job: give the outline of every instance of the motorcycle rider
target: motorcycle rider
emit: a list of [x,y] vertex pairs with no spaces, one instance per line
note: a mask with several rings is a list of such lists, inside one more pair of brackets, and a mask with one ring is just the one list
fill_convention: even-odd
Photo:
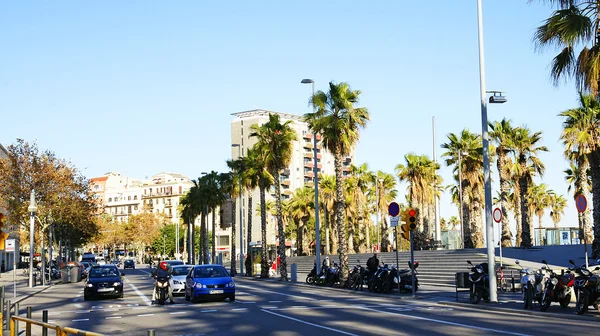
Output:
[[330,256],[326,256],[323,261],[322,264],[322,268],[330,268],[331,264],[329,257]]
[[375,273],[377,270],[380,263],[379,259],[377,257],[377,253],[374,253],[374,255],[368,259],[366,264],[367,266],[367,268],[371,274],[375,274]]
[[[165,261],[161,261],[158,267],[153,271],[152,276],[155,280],[159,278],[169,278],[172,274],[172,269],[170,265]],[[168,294],[171,304],[175,303],[173,297],[172,289],[169,281],[168,288]],[[153,305],[157,300],[157,288],[156,283],[153,292],[152,301]]]

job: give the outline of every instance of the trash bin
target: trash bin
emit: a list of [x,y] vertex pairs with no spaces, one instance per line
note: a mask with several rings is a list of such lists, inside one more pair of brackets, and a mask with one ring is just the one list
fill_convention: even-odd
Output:
[[70,267],[69,273],[70,271],[70,282],[73,283],[81,281],[81,275],[79,269],[79,267],[76,266]]
[[69,269],[65,267],[60,270],[61,277],[61,281],[63,284],[66,283],[70,282],[70,274]]
[[456,287],[459,288],[470,288],[469,272],[457,272],[456,275]]

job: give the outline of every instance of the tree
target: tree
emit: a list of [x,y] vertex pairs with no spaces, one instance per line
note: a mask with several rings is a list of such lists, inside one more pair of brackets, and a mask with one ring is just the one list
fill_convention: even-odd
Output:
[[305,187],[296,189],[295,193],[290,200],[290,205],[293,217],[298,219],[299,224],[297,229],[298,253],[300,255],[311,255],[310,246],[309,247],[310,242],[308,238],[308,224],[314,210],[314,188],[303,186]]
[[138,252],[137,254],[140,258],[144,253],[145,247],[150,246],[160,237],[161,231],[164,226],[169,223],[168,218],[163,215],[159,215],[151,213],[142,213],[129,216],[129,220],[124,226],[124,236],[127,241],[131,243]]
[[329,92],[319,91],[312,96],[310,101],[315,108],[315,112],[306,114],[304,118],[313,133],[321,134],[324,147],[333,154],[336,180],[336,204],[335,215],[338,234],[340,267],[340,278],[342,282],[347,279],[348,271],[347,241],[344,217],[344,197],[342,181],[343,177],[342,164],[344,156],[350,154],[360,137],[360,129],[365,127],[370,117],[367,108],[354,106],[358,103],[361,90],[351,90],[347,83],[339,83],[329,82]]
[[[375,212],[379,211],[380,214],[384,214],[387,212],[387,208],[390,202],[394,201],[397,196],[396,181],[393,175],[380,171],[376,172],[378,173],[372,175],[371,180],[372,190],[372,194],[375,194]],[[379,227],[381,239],[381,251],[389,251],[390,249],[391,243],[388,236],[388,229],[389,229],[386,216],[382,216],[381,224],[379,222]],[[379,197],[379,201],[377,204],[377,192]]]
[[[558,115],[563,117],[563,130],[561,134],[561,139],[565,147],[564,156],[574,164],[571,173],[578,173],[577,177],[573,176],[571,180],[576,184],[574,198],[583,193],[589,200],[590,182],[588,176],[591,175],[591,190],[593,195],[600,195],[600,104],[597,97],[580,93],[579,98],[579,107],[562,112]],[[593,258],[600,257],[600,197],[592,197],[594,237],[593,244]],[[579,215],[582,222],[586,238],[590,238],[590,211],[589,206],[584,213]]]
[[546,184],[542,183],[537,185],[533,185],[529,190],[528,200],[529,202],[529,208],[534,211],[538,218],[538,228],[541,229],[543,228],[542,222],[545,210],[551,206],[552,194],[554,194],[553,190],[548,190]]
[[522,236],[521,246],[528,248],[532,246],[532,241],[531,232],[532,228],[531,223],[531,214],[527,197],[529,194],[529,188],[533,183],[533,175],[537,174],[542,176],[545,170],[545,166],[541,161],[538,156],[540,152],[549,150],[544,146],[537,146],[541,139],[542,132],[538,132],[532,133],[527,127],[518,127],[513,134],[511,142],[514,147],[515,163],[515,176],[518,180],[518,185],[520,197]]
[[253,127],[251,136],[257,139],[256,148],[268,172],[272,175],[275,182],[275,192],[277,215],[277,223],[279,234],[279,253],[281,268],[281,280],[287,281],[287,265],[285,251],[285,240],[282,216],[281,187],[279,175],[281,170],[289,166],[292,154],[293,141],[297,139],[297,135],[295,131],[291,126],[291,120],[281,124],[279,115],[275,114],[269,114],[269,121],[258,127]]
[[509,155],[513,150],[510,141],[513,136],[514,129],[511,124],[510,120],[502,119],[500,122],[496,121],[490,124],[491,131],[489,134],[490,138],[495,142],[496,146],[497,167],[498,171],[500,188],[500,198],[499,198],[502,217],[502,233],[501,242],[503,247],[512,247],[512,235],[510,229],[510,225],[508,217],[508,211],[509,207],[508,200],[510,173]]
[[[152,242],[152,247],[155,252],[159,254],[165,254],[170,257],[175,255],[176,241],[176,224],[167,224],[161,229],[156,239]],[[182,242],[180,237],[180,243]]]
[[[322,205],[325,230],[325,255],[330,255],[334,251],[338,251],[337,226],[332,226],[332,216],[335,212],[335,197],[336,193],[335,176],[331,175],[322,175],[319,179],[319,192]],[[330,238],[329,229],[333,231]]]
[[[591,177],[590,168],[587,172],[583,172],[581,167],[585,167],[586,165],[583,160],[575,160],[575,162],[571,162],[569,168],[563,171],[565,174],[565,179],[568,183],[568,187],[567,191],[570,192],[573,188],[573,199],[575,200],[578,196],[582,194],[588,198],[589,198],[589,191],[591,183]],[[591,212],[589,207],[582,213],[578,211],[578,219],[580,234],[580,239],[586,239],[586,241],[593,241],[593,235],[591,229]],[[585,157],[578,155],[574,155],[580,158],[585,158]]]
[[567,200],[561,195],[554,193],[551,196],[550,205],[551,203],[551,218],[554,224],[554,228],[559,228],[559,224],[561,219],[564,214],[564,211],[567,205]]

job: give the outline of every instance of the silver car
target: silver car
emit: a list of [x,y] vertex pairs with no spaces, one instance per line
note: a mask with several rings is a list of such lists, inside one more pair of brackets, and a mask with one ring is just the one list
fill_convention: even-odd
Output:
[[179,294],[184,296],[185,292],[185,285],[186,277],[189,271],[193,266],[191,265],[179,265],[171,267],[173,270],[172,277],[170,280],[170,284],[174,296]]

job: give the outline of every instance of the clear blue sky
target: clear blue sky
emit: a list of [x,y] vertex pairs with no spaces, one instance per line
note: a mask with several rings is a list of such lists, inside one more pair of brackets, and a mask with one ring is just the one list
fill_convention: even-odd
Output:
[[[3,125],[0,140],[6,146],[18,137],[38,141],[40,147],[70,159],[90,177],[117,170],[139,179],[163,171],[178,171],[193,178],[208,170],[224,171],[230,151],[230,113],[257,108],[300,114],[308,111],[309,86],[300,84],[301,78],[315,78],[317,89],[325,89],[328,80],[347,81],[355,89],[363,90],[361,104],[370,110],[372,120],[362,134],[356,156],[358,162],[367,162],[371,168],[392,172],[407,152],[432,155],[431,117],[436,116],[438,145],[445,141],[447,134],[467,127],[476,133],[481,131],[479,92],[476,1],[427,1],[221,1],[119,1],[3,2],[0,6],[0,110]],[[548,78],[548,64],[554,52],[535,53],[530,39],[536,26],[551,13],[552,7],[516,1],[484,1],[484,14],[487,90],[506,90],[509,103],[489,106],[489,120],[509,119],[544,132],[543,143],[552,150],[542,156],[548,170],[542,181],[566,196],[567,186],[561,171],[567,167],[558,138],[562,127],[558,112],[576,105],[577,96],[573,82],[554,88]],[[564,225],[577,225],[574,203],[570,198]],[[446,195],[442,201],[442,217],[448,217],[457,213]],[[451,169],[441,164],[445,184],[451,183]],[[402,198],[407,186],[399,185]],[[544,224],[552,225],[547,215]]]

